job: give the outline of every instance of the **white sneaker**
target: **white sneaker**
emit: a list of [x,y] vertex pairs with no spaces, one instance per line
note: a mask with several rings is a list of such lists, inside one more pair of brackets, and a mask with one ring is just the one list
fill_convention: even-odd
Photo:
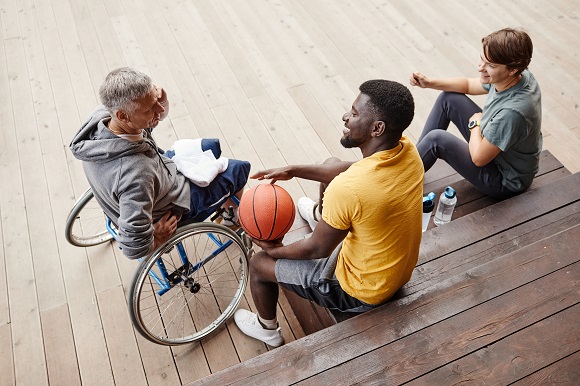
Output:
[[299,213],[303,219],[307,221],[313,231],[318,223],[314,216],[314,211],[316,202],[311,199],[307,197],[301,197],[298,201],[297,205]]
[[280,327],[274,330],[270,330],[263,327],[258,320],[258,316],[256,314],[244,309],[238,309],[234,315],[234,320],[239,329],[245,334],[251,337],[259,340],[273,347],[278,347],[284,344],[284,339]]

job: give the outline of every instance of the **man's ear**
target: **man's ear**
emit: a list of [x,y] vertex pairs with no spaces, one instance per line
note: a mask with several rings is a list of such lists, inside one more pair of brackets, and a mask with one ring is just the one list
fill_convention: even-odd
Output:
[[116,119],[122,122],[128,122],[130,121],[129,116],[125,111],[121,110],[117,110],[115,113]]
[[378,137],[382,135],[385,131],[386,130],[386,126],[384,122],[382,121],[376,121],[373,123],[373,127],[371,135],[374,137]]

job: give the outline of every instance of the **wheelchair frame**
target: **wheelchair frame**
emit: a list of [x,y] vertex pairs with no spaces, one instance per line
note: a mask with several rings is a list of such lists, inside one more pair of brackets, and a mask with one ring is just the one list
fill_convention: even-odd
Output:
[[[148,340],[162,345],[178,345],[194,342],[204,338],[216,330],[232,316],[244,295],[248,274],[248,262],[253,252],[251,241],[240,228],[237,233],[222,225],[211,222],[194,222],[180,225],[168,242],[158,248],[149,256],[139,260],[140,264],[134,275],[128,293],[128,310],[135,329]],[[100,209],[89,188],[75,203],[66,221],[65,232],[67,240],[73,245],[86,247],[103,243],[116,238],[117,234],[115,227]],[[104,220],[106,231],[102,231]],[[237,203],[235,195],[232,200]]]

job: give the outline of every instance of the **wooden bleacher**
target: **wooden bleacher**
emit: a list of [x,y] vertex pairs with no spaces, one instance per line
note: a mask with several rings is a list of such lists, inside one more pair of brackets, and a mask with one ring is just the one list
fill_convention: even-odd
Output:
[[[523,385],[553,383],[578,384],[580,363],[580,212],[580,174],[571,175],[549,152],[543,152],[540,171],[531,189],[521,195],[497,203],[479,194],[453,173],[441,166],[426,177],[425,190],[439,193],[448,183],[457,188],[459,200],[452,222],[424,233],[419,260],[411,280],[398,294],[396,299],[375,310],[338,322],[329,312],[322,318],[319,309],[304,307],[305,303],[292,305],[310,310],[310,318],[327,325],[303,338],[200,380],[196,384],[298,384],[304,385],[369,383],[378,384],[453,384],[463,382],[505,384],[515,382]],[[312,324],[304,330],[317,328]]]
[[[425,195],[431,191],[436,193],[436,203],[446,186],[452,185],[458,191],[458,202],[453,214],[454,220],[500,201],[483,194],[465,180],[443,161],[438,161],[425,177],[424,188]],[[289,291],[283,291],[305,333],[310,334],[356,315],[347,313],[333,312],[314,303],[308,301]],[[563,177],[571,174],[549,151],[545,150],[541,153],[539,170],[530,189],[534,189],[544,185],[550,184]],[[303,237],[309,233],[310,229],[299,217],[297,223],[284,242],[289,243]],[[428,229],[437,228],[431,220]],[[403,293],[399,292],[394,296],[395,300]]]

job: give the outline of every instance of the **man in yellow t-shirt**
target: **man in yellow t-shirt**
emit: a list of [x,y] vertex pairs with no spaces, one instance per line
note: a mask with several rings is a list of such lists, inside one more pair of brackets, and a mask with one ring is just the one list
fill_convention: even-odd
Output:
[[385,80],[372,80],[363,83],[350,111],[343,115],[344,127],[341,143],[346,148],[359,147],[364,158],[355,163],[345,162],[332,158],[319,165],[296,165],[260,171],[250,177],[259,179],[284,180],[297,177],[321,182],[321,198],[318,204],[307,198],[301,198],[298,203],[299,211],[313,229],[311,237],[285,246],[280,239],[274,242],[254,241],[263,249],[250,260],[250,278],[252,295],[258,314],[242,309],[235,312],[234,319],[241,331],[274,347],[285,343],[277,322],[276,311],[279,285],[328,308],[349,312],[364,312],[384,303],[409,280],[418,258],[421,236],[423,180],[423,165],[415,146],[402,134],[412,121],[414,113],[414,100],[408,89],[399,83]]

